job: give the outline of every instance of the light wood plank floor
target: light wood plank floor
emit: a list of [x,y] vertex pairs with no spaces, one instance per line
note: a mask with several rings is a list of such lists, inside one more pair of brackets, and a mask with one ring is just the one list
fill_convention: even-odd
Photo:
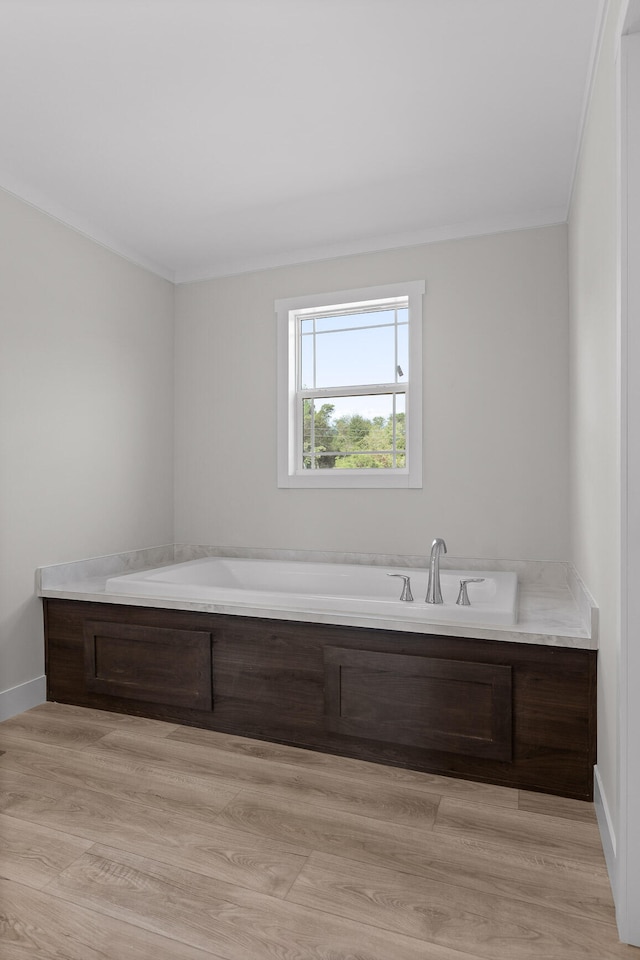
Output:
[[611,896],[592,805],[393,768],[158,722],[49,703],[0,724],[0,956],[5,960],[365,960],[640,960],[640,951],[618,942]]

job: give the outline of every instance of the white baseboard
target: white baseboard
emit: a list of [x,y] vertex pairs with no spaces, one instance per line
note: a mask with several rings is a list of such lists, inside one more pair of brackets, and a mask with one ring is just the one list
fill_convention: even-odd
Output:
[[46,701],[46,678],[44,675],[4,691],[0,691],[0,721],[6,720]]
[[616,836],[610,811],[599,770],[597,765],[594,765],[594,804],[604,853],[614,900],[616,899],[617,883]]

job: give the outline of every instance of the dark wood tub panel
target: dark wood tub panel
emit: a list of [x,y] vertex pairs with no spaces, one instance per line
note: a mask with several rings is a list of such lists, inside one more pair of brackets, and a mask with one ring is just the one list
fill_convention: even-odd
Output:
[[414,769],[588,800],[592,799],[593,766],[595,762],[595,704],[596,652],[588,650],[212,614],[126,605],[47,599],[45,608],[48,699],[143,716]]

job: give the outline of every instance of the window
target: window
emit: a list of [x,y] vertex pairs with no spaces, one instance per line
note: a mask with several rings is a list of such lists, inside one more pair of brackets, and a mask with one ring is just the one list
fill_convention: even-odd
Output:
[[421,446],[422,418],[421,360],[422,298],[424,281],[404,283],[275,301],[278,329],[278,483],[279,487],[421,487],[422,458]]

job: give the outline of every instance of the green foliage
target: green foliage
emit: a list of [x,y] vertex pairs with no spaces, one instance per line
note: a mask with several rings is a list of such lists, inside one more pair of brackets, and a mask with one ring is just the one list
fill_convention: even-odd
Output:
[[[390,468],[394,466],[392,453],[373,453],[370,451],[390,451],[393,447],[393,417],[377,416],[370,420],[358,414],[334,418],[334,404],[325,403],[315,410],[313,417],[315,453],[320,455],[317,459],[317,466],[324,469]],[[304,400],[303,453],[310,453],[312,440],[312,401]],[[405,413],[396,414],[396,451],[405,450]],[[396,455],[396,467],[405,467],[405,457]],[[312,468],[312,457],[304,456],[304,468]]]
[[[332,418],[335,409],[334,405],[326,403],[316,410],[313,418],[315,433],[315,452],[320,453],[337,449],[334,444],[335,434],[336,433]],[[303,418],[303,453],[310,451],[311,445],[312,401],[304,400]],[[336,456],[325,456],[319,462],[319,466],[331,468],[335,466]],[[312,464],[310,457],[303,457],[303,464],[305,468],[311,468]]]

